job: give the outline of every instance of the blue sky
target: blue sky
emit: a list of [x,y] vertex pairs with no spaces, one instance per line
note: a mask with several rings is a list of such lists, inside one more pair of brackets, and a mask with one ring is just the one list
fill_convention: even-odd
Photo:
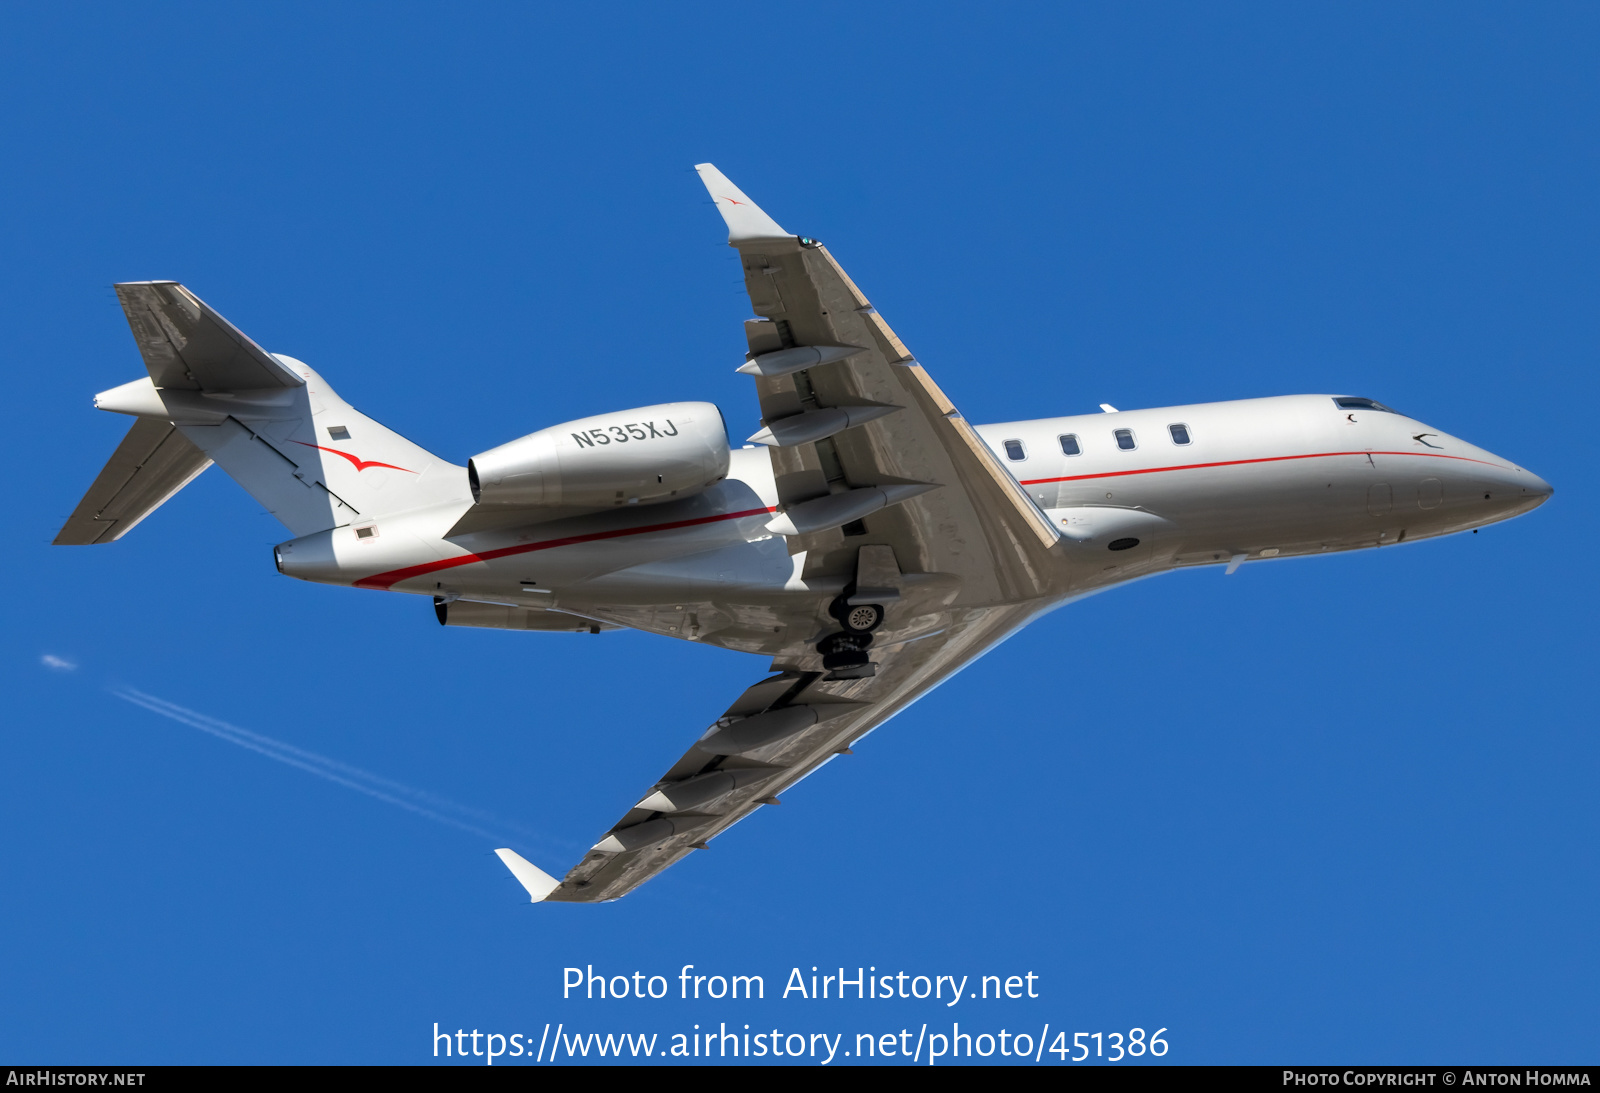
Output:
[[[0,17],[0,168],[12,584],[0,644],[10,700],[0,740],[0,1058],[25,1063],[431,1062],[431,1030],[674,1032],[721,1025],[854,1035],[963,1022],[963,1030],[1166,1031],[1172,1062],[1593,1063],[1597,1004],[1593,546],[1600,14],[1577,4],[813,5],[203,5],[14,7]],[[530,907],[476,826],[560,873],[767,662],[637,634],[580,637],[444,631],[424,600],[300,584],[275,574],[268,548],[288,534],[214,469],[115,546],[47,545],[126,427],[88,399],[143,372],[110,284],[178,278],[269,348],[307,360],[359,408],[452,460],[578,415],[681,398],[717,401],[738,437],[758,418],[741,359],[739,267],[690,165],[714,161],[789,229],[821,237],[974,422],[1298,392],[1367,394],[1531,468],[1557,487],[1550,505],[1481,534],[1347,556],[1168,575],[1098,597],[1040,621],[706,851],[614,905]],[[938,1003],[777,999],[792,967],[1038,977],[1039,999]],[[563,1001],[563,967],[675,977],[683,967],[766,977],[767,1001]],[[129,689],[397,783],[382,800],[116,697]]]

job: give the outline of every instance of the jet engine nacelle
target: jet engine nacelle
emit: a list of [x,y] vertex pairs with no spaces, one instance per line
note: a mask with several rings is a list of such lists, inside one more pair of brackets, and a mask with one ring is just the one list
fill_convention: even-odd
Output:
[[541,430],[473,457],[467,465],[473,497],[479,503],[598,507],[659,502],[694,495],[726,477],[729,466],[729,445],[722,417],[716,405],[704,402],[679,402],[597,415]]

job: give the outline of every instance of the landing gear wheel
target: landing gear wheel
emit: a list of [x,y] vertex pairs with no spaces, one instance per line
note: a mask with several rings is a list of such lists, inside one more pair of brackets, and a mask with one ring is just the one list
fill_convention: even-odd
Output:
[[882,606],[874,604],[861,604],[847,607],[839,620],[845,630],[856,633],[870,633],[883,624],[885,612]]
[[837,620],[847,633],[858,634],[868,634],[880,627],[885,619],[884,607],[876,604],[864,604],[850,605],[846,594],[834,600],[829,606],[828,613]]

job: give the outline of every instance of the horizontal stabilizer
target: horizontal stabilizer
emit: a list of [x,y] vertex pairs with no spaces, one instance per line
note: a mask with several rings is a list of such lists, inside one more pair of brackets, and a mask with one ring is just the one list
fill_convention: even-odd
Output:
[[87,545],[109,543],[121,537],[211,465],[211,460],[168,421],[152,419],[137,419],[55,539],[54,545]]
[[532,902],[537,903],[543,901],[560,885],[559,881],[547,874],[509,848],[499,848],[495,852],[517,880],[530,894]]
[[229,393],[237,391],[303,387],[304,380],[177,282],[118,283],[115,288],[150,376],[157,388]]
[[729,229],[729,244],[734,246],[759,240],[790,239],[795,238],[780,226],[713,165],[708,162],[695,167]]

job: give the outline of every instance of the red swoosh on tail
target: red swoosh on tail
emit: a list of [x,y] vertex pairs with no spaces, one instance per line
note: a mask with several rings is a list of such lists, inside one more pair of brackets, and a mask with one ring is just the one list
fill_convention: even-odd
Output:
[[294,441],[295,443],[333,454],[349,461],[358,472],[371,468],[395,469],[407,473],[419,473],[408,469],[377,461],[364,461],[353,455],[342,451],[304,442]]

